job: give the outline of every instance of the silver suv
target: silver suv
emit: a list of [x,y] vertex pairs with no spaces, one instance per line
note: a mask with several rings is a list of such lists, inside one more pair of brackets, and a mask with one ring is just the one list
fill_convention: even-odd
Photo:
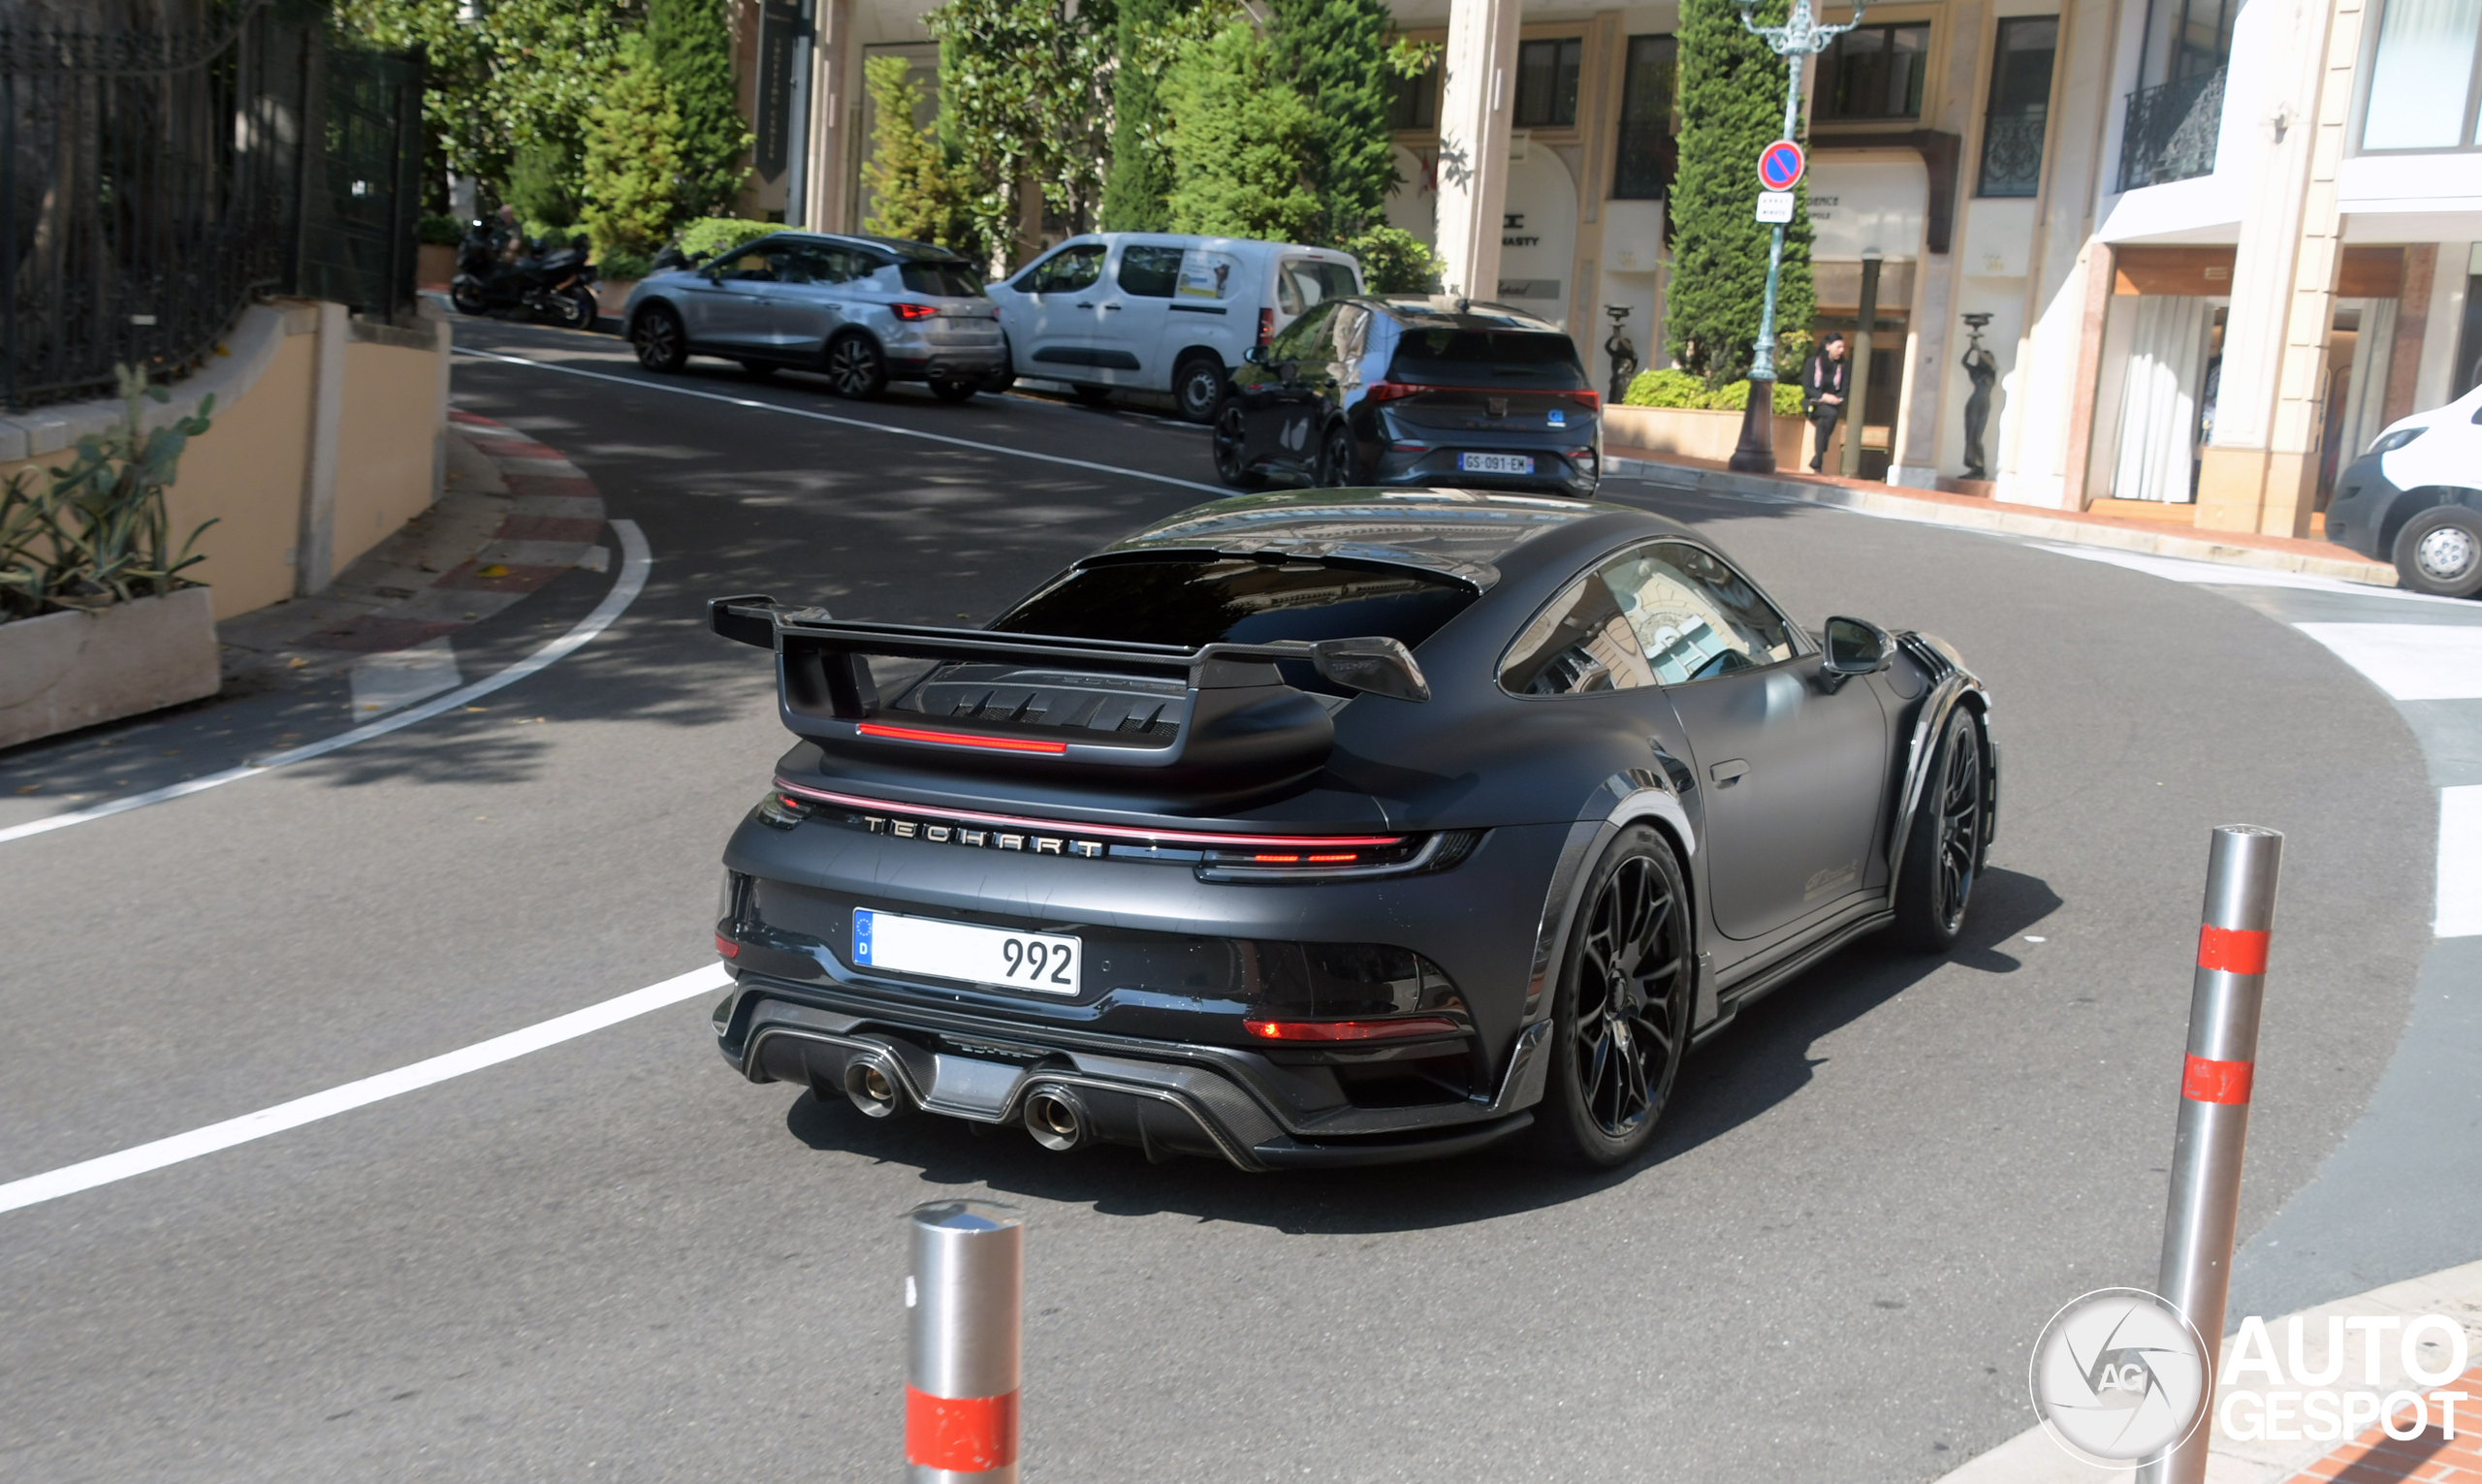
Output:
[[642,364],[654,371],[676,372],[693,353],[736,360],[755,375],[787,366],[823,372],[838,395],[860,400],[877,395],[891,380],[926,381],[942,400],[963,402],[987,384],[998,385],[1007,376],[1008,353],[994,304],[984,296],[981,275],[968,259],[931,244],[887,238],[779,233],[704,264],[651,275],[631,293],[622,310],[626,333]]

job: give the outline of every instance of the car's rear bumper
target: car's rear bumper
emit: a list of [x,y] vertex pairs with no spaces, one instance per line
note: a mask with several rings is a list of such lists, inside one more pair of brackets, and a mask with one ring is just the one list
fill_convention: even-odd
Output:
[[1371,1119],[1370,1110],[1305,1107],[1285,1068],[1250,1052],[1037,1027],[959,1009],[873,1004],[867,996],[746,974],[714,1012],[720,1053],[750,1080],[805,1083],[822,1097],[841,1097],[856,1062],[880,1069],[898,1089],[897,1111],[934,1113],[990,1124],[1018,1123],[1033,1095],[1069,1096],[1080,1106],[1086,1140],[1135,1145],[1154,1158],[1185,1153],[1223,1158],[1244,1170],[1406,1162],[1459,1154],[1517,1133],[1533,1121],[1527,1107],[1543,1095],[1548,1026],[1541,1022],[1520,1034],[1493,1096],[1397,1111],[1392,1118]]
[[[1435,487],[1500,489],[1591,497],[1599,487],[1601,462],[1598,449],[1588,446],[1558,448],[1441,445],[1418,450],[1390,448],[1380,456],[1371,484],[1382,487]],[[1515,454],[1534,459],[1533,474],[1469,472],[1458,467],[1461,454]]]

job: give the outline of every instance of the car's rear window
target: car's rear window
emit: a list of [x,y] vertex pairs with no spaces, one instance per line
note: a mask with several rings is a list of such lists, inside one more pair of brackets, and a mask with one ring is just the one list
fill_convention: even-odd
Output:
[[961,263],[908,262],[901,266],[901,277],[906,291],[920,294],[954,297],[983,297],[982,278],[969,266]]
[[1543,332],[1432,328],[1407,327],[1396,349],[1388,374],[1390,381],[1463,386],[1502,386],[1576,391],[1590,386],[1573,342],[1566,335]]
[[1462,584],[1410,569],[1227,558],[1170,558],[1109,561],[1074,570],[994,622],[994,630],[1196,647],[1215,642],[1250,643],[1382,636],[1416,647],[1475,599],[1476,591]]

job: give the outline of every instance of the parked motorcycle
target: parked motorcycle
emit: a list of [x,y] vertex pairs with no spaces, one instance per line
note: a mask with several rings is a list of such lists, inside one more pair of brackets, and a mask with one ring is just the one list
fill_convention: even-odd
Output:
[[551,248],[540,238],[522,238],[514,261],[501,261],[498,241],[488,221],[477,220],[461,242],[457,271],[451,282],[451,300],[459,311],[476,316],[514,308],[570,329],[591,329],[600,311],[592,288],[596,270],[587,260],[588,238],[580,234],[566,247]]

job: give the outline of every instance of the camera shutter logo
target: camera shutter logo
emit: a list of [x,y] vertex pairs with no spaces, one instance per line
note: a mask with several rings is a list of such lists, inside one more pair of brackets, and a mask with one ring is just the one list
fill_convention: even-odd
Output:
[[2137,1288],[2109,1288],[2087,1293],[2059,1310],[2037,1340],[2029,1366],[2029,1383],[2035,1411],[2053,1439],[2079,1459],[2103,1468],[2127,1468],[2162,1459],[2202,1422],[2210,1402],[2205,1346],[2193,1325],[2164,1298]]

